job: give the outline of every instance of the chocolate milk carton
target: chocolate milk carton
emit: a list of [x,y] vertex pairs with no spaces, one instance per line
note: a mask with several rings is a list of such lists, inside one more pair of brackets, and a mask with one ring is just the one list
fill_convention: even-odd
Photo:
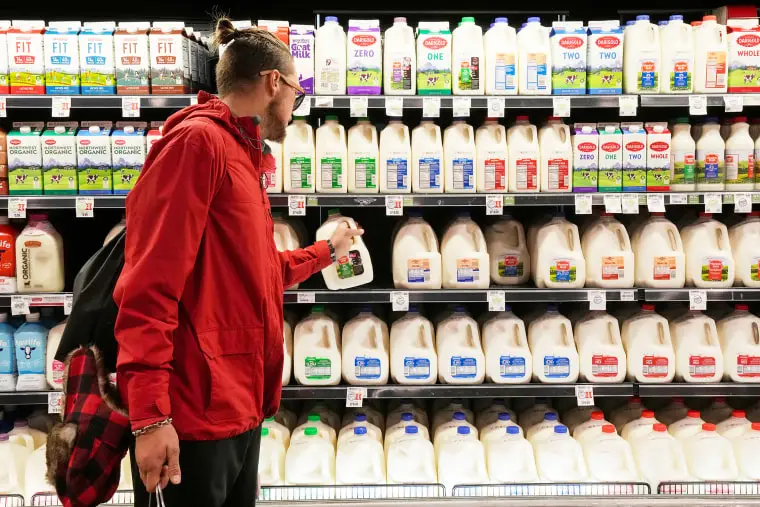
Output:
[[144,165],[146,157],[146,142],[145,131],[147,124],[143,122],[118,122],[116,127],[111,136],[113,168],[113,186],[114,194],[127,194],[135,185]]
[[115,57],[114,40],[115,22],[85,22],[79,36],[79,43],[81,74],[81,86],[83,95],[112,95],[116,93]]
[[112,162],[110,137],[112,122],[83,122],[77,134],[77,166],[79,193],[85,195],[101,195],[113,193],[112,176]]
[[8,52],[7,37],[8,31],[11,25],[11,22],[7,20],[0,20],[0,94],[10,94],[9,75],[9,67]]
[[646,160],[647,156],[646,143],[646,132],[642,123],[638,122],[625,122],[621,124],[623,136],[623,192],[646,192]]
[[382,86],[382,50],[379,20],[349,20],[347,39],[347,91],[349,95],[380,95]]
[[598,147],[599,141],[599,136],[594,123],[575,123],[573,127],[573,134],[572,138],[573,148],[573,192],[579,193],[592,192],[597,192],[599,153]]
[[41,137],[43,172],[43,190],[45,195],[76,195],[78,190],[77,177],[76,136],[78,122],[48,122],[47,129],[43,132]]
[[645,126],[647,137],[647,175],[646,182],[647,192],[668,192],[670,189],[671,135],[666,122],[647,122]]
[[290,28],[290,44],[291,54],[294,60],[296,72],[301,86],[307,94],[314,94],[314,57],[315,29],[313,25],[292,25]]
[[7,36],[10,84],[10,94],[45,94],[44,44],[43,39],[45,28],[44,21],[13,20]]
[[146,95],[150,93],[150,66],[148,34],[150,27],[150,22],[120,22],[114,34],[114,39],[116,74],[116,87],[118,95]]
[[43,194],[42,175],[42,155],[40,135],[44,126],[43,122],[13,122],[13,129],[7,135],[8,151],[9,195],[39,195]]
[[69,22],[50,22],[44,35],[44,50],[46,77],[46,94],[51,95],[65,95],[80,94],[80,63],[78,35],[82,26],[78,20]]
[[188,39],[184,36],[184,22],[154,22],[149,37],[150,44],[151,90],[152,94],[185,94],[190,92],[189,73],[189,65],[187,61],[187,49]]
[[623,142],[622,132],[618,123],[598,123],[597,128],[599,135],[599,167],[598,192],[622,192]]

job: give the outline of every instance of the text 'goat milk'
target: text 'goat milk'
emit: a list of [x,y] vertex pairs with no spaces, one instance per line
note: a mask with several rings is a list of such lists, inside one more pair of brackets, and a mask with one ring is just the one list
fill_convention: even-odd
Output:
[[289,44],[300,86],[303,88],[306,94],[314,94],[314,59],[315,29],[313,25],[290,25],[290,39]]

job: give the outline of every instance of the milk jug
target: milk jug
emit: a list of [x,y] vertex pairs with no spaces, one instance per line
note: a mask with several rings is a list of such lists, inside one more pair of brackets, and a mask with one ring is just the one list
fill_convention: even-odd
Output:
[[573,151],[569,126],[559,121],[550,123],[541,128],[539,135],[540,156],[541,164],[541,192],[572,192],[573,184],[571,176],[573,164]]
[[407,426],[403,437],[392,442],[387,448],[387,484],[432,484],[438,482],[434,449],[432,444],[428,439],[421,437],[418,428],[414,426]]
[[428,428],[426,426],[415,420],[415,414],[408,412],[404,412],[401,416],[401,420],[393,426],[389,427],[385,434],[384,446],[387,455],[388,450],[393,443],[409,434],[406,428],[413,427],[418,431],[413,432],[418,436],[430,442],[430,436]]
[[690,479],[683,451],[679,441],[668,433],[664,424],[655,424],[652,432],[632,442],[631,447],[640,477],[644,481],[650,484],[654,491],[660,482],[677,481],[685,481]]
[[757,254],[757,246],[760,239],[760,212],[753,212],[749,217],[729,228],[729,238],[735,266],[735,279],[736,285],[741,285],[747,287],[760,287],[760,272],[757,267],[760,263],[760,255]]
[[389,412],[386,418],[386,428],[389,428],[403,420],[403,414],[410,413],[413,415],[413,420],[424,426],[429,427],[429,421],[427,412],[411,401],[412,400],[401,400],[402,403]]
[[585,230],[581,243],[583,255],[586,260],[586,285],[590,287],[613,288],[629,288],[634,286],[634,256],[626,228],[609,213],[603,213],[601,217]]
[[17,289],[20,293],[60,292],[64,289],[63,241],[60,235],[47,219],[47,214],[31,214],[28,224],[17,238],[16,243],[16,267]]
[[749,429],[739,436],[731,440],[739,472],[739,480],[750,481],[756,481],[760,480],[760,470],[758,466],[757,456],[760,451],[760,423],[752,423]]
[[292,433],[289,448],[298,441],[310,437],[308,430],[310,428],[315,429],[319,438],[329,443],[334,447],[335,447],[337,439],[336,436],[336,430],[326,422],[322,421],[322,416],[318,413],[312,413],[307,416],[306,421],[305,421],[294,429]]
[[477,191],[475,165],[477,157],[474,132],[472,127],[463,120],[455,120],[450,126],[445,129],[443,142],[445,167],[445,191],[455,193],[468,193]]
[[317,429],[313,427],[307,427],[304,431],[305,437],[292,442],[287,452],[285,462],[285,475],[286,483],[290,485],[334,485],[336,480],[335,455],[335,449],[330,443],[317,436]]
[[[511,434],[513,433],[520,435],[524,434],[522,428],[515,423],[511,414],[507,412],[498,414],[498,419],[491,423],[481,428],[480,433],[480,440],[486,445],[489,441],[501,439],[506,434],[504,433]],[[510,431],[508,428],[516,428]]]
[[412,152],[409,129],[398,119],[391,119],[388,124],[380,133],[379,150],[380,161],[379,170],[380,193],[411,193],[411,178]]
[[[508,408],[505,399],[496,399],[489,405],[484,408],[477,414],[476,421],[476,426],[482,431],[486,429],[486,427],[500,421],[503,413],[510,417],[506,420],[510,422],[507,425],[515,424],[517,418],[514,410]],[[488,402],[490,400],[483,400],[484,402]]]
[[505,127],[501,125],[494,119],[487,118],[485,123],[476,131],[475,138],[477,157],[477,173],[475,178],[478,192],[507,192],[507,178],[506,169],[508,165],[507,144],[507,139]]
[[519,414],[519,423],[523,428],[527,429],[544,420],[544,417],[547,412],[556,413],[558,411],[552,408],[551,407],[548,399],[536,399],[536,403]]
[[342,355],[343,377],[346,382],[352,385],[383,385],[387,383],[389,372],[389,354],[390,342],[387,324],[375,316],[366,308],[358,315],[346,323],[343,328],[342,341]]
[[286,135],[283,146],[284,175],[283,182],[285,192],[298,193],[313,193],[315,189],[315,148],[312,128],[303,117],[294,117],[294,121],[286,128]]
[[718,24],[715,16],[704,16],[701,24],[694,29],[695,52],[695,69],[694,76],[695,82],[694,93],[727,93],[728,56],[728,39],[725,25]]
[[456,437],[444,441],[437,454],[438,472],[438,482],[444,485],[449,493],[454,486],[462,484],[484,484],[489,482],[485,461],[485,455],[483,444],[476,438],[472,438],[470,434],[470,428],[466,426],[460,426]]
[[603,426],[601,435],[595,438],[584,440],[583,453],[588,470],[590,480],[596,482],[636,482],[639,477],[634,460],[630,444],[617,434],[613,425],[609,424]]
[[641,383],[667,383],[672,381],[676,370],[674,349],[671,340],[670,329],[667,320],[654,311],[654,305],[644,304],[641,312],[624,321],[622,328],[622,337],[627,359],[627,376],[629,380]]
[[533,425],[526,432],[526,437],[529,442],[534,445],[539,441],[544,440],[552,436],[554,432],[554,427],[561,424],[556,413],[548,412],[544,416],[543,421]]
[[416,193],[443,193],[444,187],[444,160],[443,145],[440,127],[429,120],[423,120],[412,132],[412,191]]
[[760,135],[755,141],[755,150],[754,154],[755,166],[755,190],[760,189],[760,177],[757,176],[760,171]]
[[705,122],[701,127],[701,134],[698,139],[696,145],[696,187],[698,191],[721,191],[725,189],[726,170],[725,161],[725,143],[720,134],[720,126],[715,118],[707,118]]
[[585,481],[588,477],[588,473],[580,444],[570,436],[565,425],[554,426],[554,433],[550,438],[537,442],[534,446],[534,450],[537,469],[541,482],[553,482],[572,483]]
[[517,35],[515,29],[508,25],[508,19],[504,17],[496,17],[493,24],[484,36],[485,60],[485,91],[487,95],[516,95],[518,90],[518,54]]
[[555,217],[539,230],[536,240],[536,250],[530,254],[536,259],[536,270],[533,274],[534,281],[539,288],[580,288],[584,286],[586,279],[586,262],[583,255],[579,234],[578,227],[561,217]]
[[453,84],[452,89],[454,95],[483,95],[485,91],[484,81],[483,66],[485,60],[482,28],[475,24],[474,17],[463,17],[458,27],[453,31],[452,40],[452,60],[453,64],[452,77]]
[[621,434],[622,438],[630,442],[642,437],[653,431],[653,426],[659,422],[655,417],[654,411],[648,410],[643,410],[640,417],[630,421],[624,425]]
[[315,306],[311,314],[297,324],[294,334],[294,374],[298,383],[304,385],[337,385],[341,378],[341,370],[340,331],[337,322],[325,314],[322,306]]
[[576,427],[588,420],[593,412],[599,411],[599,408],[595,406],[575,406],[564,412],[562,418],[563,423],[567,426],[570,433],[574,436],[573,433]]
[[633,235],[632,241],[635,263],[635,278],[636,286],[658,288],[683,288],[685,281],[685,272],[686,258],[680,234],[675,225],[664,217],[664,213],[652,213],[651,217],[636,229]]
[[488,475],[491,482],[496,484],[509,483],[523,483],[538,482],[538,475],[532,446],[520,433],[520,427],[516,426],[507,426],[506,431],[502,430],[501,436],[484,441],[486,462]]
[[717,330],[724,361],[724,379],[734,382],[756,382],[760,374],[760,318],[749,312],[747,305],[737,304],[736,310],[717,322]]
[[669,433],[681,441],[694,435],[700,431],[705,422],[701,417],[700,412],[696,410],[688,410],[687,415],[683,418],[671,424],[668,428]]
[[396,17],[392,26],[387,29],[384,34],[383,63],[384,91],[385,95],[416,95],[416,79],[417,67],[414,29],[407,24],[407,19],[403,17]]
[[26,447],[30,452],[45,445],[47,437],[46,433],[37,429],[30,428],[27,419],[20,419],[15,421],[13,428],[9,433],[9,441]]
[[266,418],[262,424],[262,429],[267,429],[268,435],[271,439],[279,441],[284,446],[284,450],[288,448],[290,443],[290,431],[288,427],[276,421],[274,417]]
[[705,213],[700,213],[700,218],[694,223],[682,229],[681,234],[686,254],[686,283],[691,286],[706,288],[721,288],[732,287],[734,280],[734,261],[729,240],[728,230],[724,224],[713,219],[711,214]]
[[559,313],[556,305],[550,303],[545,314],[529,323],[528,331],[528,339],[533,358],[533,377],[543,383],[573,383],[577,381],[579,374],[579,359],[574,340],[570,320]]
[[625,39],[624,50],[624,94],[651,94],[660,92],[661,56],[660,34],[657,26],[651,23],[648,15],[638,15],[635,23],[626,28],[624,34]]
[[345,128],[338,123],[337,116],[326,116],[326,122],[318,128],[316,134],[316,152],[317,170],[316,191],[324,193],[346,193],[347,187],[346,171],[348,170],[347,160],[348,160]]
[[370,435],[365,427],[355,427],[351,436],[338,445],[335,467],[336,467],[336,484],[386,484],[386,464],[382,444]]
[[532,376],[533,360],[528,345],[524,322],[512,313],[507,304],[505,312],[496,315],[489,319],[483,326],[483,349],[486,360],[486,375],[489,381],[498,384],[516,384],[529,383]]
[[746,117],[738,117],[733,119],[730,135],[726,141],[725,163],[726,173],[725,190],[730,191],[746,191],[753,190],[755,178],[754,143],[749,133],[749,125]]
[[346,34],[335,16],[326,16],[324,25],[317,29],[315,37],[315,95],[346,95],[347,58],[347,51]]
[[357,421],[357,416],[363,416],[364,420],[375,426],[382,431],[386,430],[385,417],[380,412],[370,406],[365,406],[361,407],[352,407],[345,411],[342,420],[342,426],[345,427],[350,424]]
[[460,213],[459,217],[446,229],[441,242],[442,274],[443,279],[442,284],[444,288],[473,289],[477,288],[484,289],[488,288],[490,283],[490,260],[488,255],[485,237],[481,229],[470,217],[468,213]]
[[435,433],[440,426],[452,420],[457,412],[462,412],[465,416],[465,418],[469,424],[474,424],[475,420],[474,412],[469,407],[469,400],[463,399],[454,399],[449,401],[444,399],[434,401],[433,407],[434,417],[433,415],[431,430]]
[[[274,239],[278,252],[295,250],[301,247],[300,243],[300,239],[294,227],[279,215],[273,215],[274,231]],[[298,289],[298,284],[296,284],[286,289]]]
[[15,328],[8,323],[8,313],[0,313],[0,392],[10,392],[15,391],[17,380],[17,368],[15,348],[13,337],[14,337]]
[[54,486],[50,485],[46,476],[46,464],[47,446],[44,445],[31,453],[26,463],[26,469],[24,473],[24,482],[26,503],[32,505],[32,496],[39,493],[50,493],[55,494]]
[[448,421],[440,425],[435,429],[432,441],[437,454],[441,445],[447,440],[456,437],[459,433],[459,428],[466,427],[470,430],[469,435],[471,438],[478,439],[478,431],[476,427],[466,420],[466,416],[464,412],[457,411],[453,414],[451,420]]
[[518,70],[519,95],[549,95],[553,92],[551,79],[552,73],[551,47],[548,29],[542,25],[539,17],[529,17],[526,26],[517,33],[518,57],[519,66]]
[[439,382],[449,384],[479,384],[483,382],[485,374],[485,359],[482,348],[477,323],[461,307],[457,307],[455,311],[437,325],[436,334],[436,349],[439,361]]
[[715,425],[706,422],[698,433],[682,441],[685,458],[690,475],[698,481],[732,481],[737,479],[739,473],[732,445],[728,440],[717,433]]
[[741,436],[751,429],[752,424],[747,418],[744,410],[733,410],[731,417],[716,424],[716,429],[719,434],[725,438],[732,440]]
[[377,131],[367,118],[362,118],[348,131],[348,189],[350,193],[378,193],[378,163],[379,155]]
[[485,234],[487,247],[490,257],[490,268],[491,280],[495,283],[501,285],[520,285],[525,283],[529,280],[531,263],[523,227],[521,223],[507,216],[488,227]]
[[622,431],[622,430],[627,423],[640,417],[643,412],[644,408],[640,397],[631,397],[626,404],[620,406],[611,412],[610,420],[615,427]]
[[589,313],[575,324],[574,333],[580,361],[580,375],[586,382],[601,383],[613,383],[622,382],[626,375],[626,357],[621,338],[619,324],[616,318],[604,312],[593,311]]
[[671,150],[671,179],[670,190],[678,192],[687,191],[694,191],[696,188],[695,171],[695,162],[696,144],[691,135],[691,126],[688,118],[679,118],[672,127]]
[[602,427],[610,423],[605,420],[603,412],[598,410],[592,412],[587,420],[576,427],[573,432],[573,436],[581,445],[588,438],[597,438],[601,433]]
[[410,308],[410,312],[406,315],[392,324],[390,334],[390,371],[392,379],[398,384],[417,385],[434,384],[438,376],[438,360],[434,342],[434,330],[431,322],[423,316],[414,308]]
[[540,187],[540,174],[538,169],[540,160],[540,153],[536,126],[530,124],[527,116],[518,116],[515,125],[509,128],[507,135],[508,157],[509,169],[508,186],[509,192],[538,192]]
[[45,374],[46,345],[47,341],[48,329],[40,323],[40,313],[31,313],[26,316],[26,322],[17,329],[14,334],[14,345],[18,375],[16,387],[16,391],[38,391],[46,389],[47,384]]
[[[56,354],[67,322],[63,321],[52,328],[48,335],[46,357],[46,378],[48,386],[52,389],[57,390],[63,390],[64,370],[64,364],[54,358]],[[2,317],[8,314],[0,314],[0,322],[4,322]],[[3,324],[0,324],[0,331],[1,333]]]
[[[342,257],[322,271],[326,286],[331,290],[348,289],[370,283],[373,279],[373,269],[369,251],[359,235],[352,238],[352,243],[348,255]],[[330,210],[328,218],[322,226],[317,230],[316,237],[317,241],[329,239],[337,228],[343,223],[354,229],[359,228],[352,218],[342,216],[338,210]]]
[[26,463],[31,452],[24,447],[9,441],[8,435],[4,433],[0,433],[0,458],[4,464],[0,469],[0,495],[22,495],[25,493],[24,488],[24,474]]
[[692,311],[687,314],[671,322],[670,326],[676,357],[676,379],[688,382],[719,382],[723,375],[723,358],[719,342],[715,321],[711,318],[697,311]]
[[680,397],[674,397],[668,405],[656,411],[656,416],[659,421],[666,425],[669,425],[687,416],[688,409],[684,403],[684,399]]
[[398,229],[394,239],[392,260],[393,264],[394,284],[395,288],[418,289],[441,289],[441,255],[439,251],[438,240],[432,227],[418,214],[410,214],[410,218]]
[[691,25],[683,23],[683,15],[671,15],[669,21],[660,31],[661,47],[661,60],[662,70],[660,84],[660,93],[692,93],[694,84],[694,39]]
[[259,453],[259,462],[258,466],[259,476],[259,483],[263,486],[279,486],[284,484],[285,480],[285,470],[286,448],[282,442],[272,437],[269,428],[264,427],[261,431],[261,441]]

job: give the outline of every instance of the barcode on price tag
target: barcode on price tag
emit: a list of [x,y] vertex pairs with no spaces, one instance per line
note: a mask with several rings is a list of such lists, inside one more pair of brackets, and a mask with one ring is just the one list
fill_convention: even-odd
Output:
[[94,197],[76,197],[76,218],[94,218]]
[[438,118],[440,115],[441,100],[440,97],[423,97],[423,118]]
[[386,213],[387,216],[403,216],[403,196],[397,195],[390,195],[385,197],[385,201]]
[[288,208],[289,216],[306,216],[306,195],[288,195]]
[[707,294],[705,290],[689,290],[689,294],[690,310],[706,310]]
[[453,97],[453,114],[454,118],[466,118],[470,116],[471,100],[469,97]]
[[621,290],[620,293],[620,301],[635,301],[636,299],[636,291],[634,290]]
[[14,219],[22,219],[26,218],[27,214],[27,199],[22,197],[12,197],[8,199],[8,217]]
[[0,96],[0,117],[7,117],[7,101],[5,96]]
[[729,112],[734,113],[742,112],[744,103],[743,102],[743,96],[738,94],[731,95],[724,95],[725,112]]
[[663,212],[665,212],[664,194],[647,194],[647,208],[650,213]]
[[351,117],[357,117],[362,118],[367,116],[368,106],[368,97],[350,97],[350,113]]
[[569,97],[553,97],[553,115],[557,117],[569,117],[571,110],[571,101]]
[[486,207],[487,215],[503,215],[503,196],[498,194],[494,195],[488,194],[490,195],[486,195]]
[[346,408],[361,408],[363,405],[363,400],[367,395],[367,387],[348,387],[346,393]]
[[591,290],[588,292],[589,310],[606,310],[606,292],[602,290]]
[[315,293],[307,291],[302,291],[297,293],[297,304],[315,304]]
[[634,95],[624,95],[619,97],[619,116],[636,116],[637,112],[638,100],[638,96]]
[[63,411],[63,405],[62,407],[63,399],[63,392],[48,392],[48,414],[61,414]]
[[705,213],[722,213],[722,194],[718,193],[706,193],[704,195]]
[[506,309],[506,300],[505,291],[488,291],[487,295],[489,310],[489,312],[504,312]]
[[52,96],[52,117],[61,118],[66,118],[70,116],[71,104],[71,98],[67,96]]
[[594,406],[594,394],[592,385],[575,385],[575,392],[578,406]]
[[28,296],[16,295],[12,295],[11,298],[11,314],[15,316],[18,315],[28,315],[30,311],[31,298]]
[[126,118],[136,118],[140,116],[140,97],[135,97],[130,96],[128,97],[122,97],[122,116]]
[[750,213],[752,210],[752,193],[736,193],[734,196],[734,213]]
[[[390,300],[392,304],[392,311],[409,311],[409,293],[406,291],[393,291],[390,295]],[[412,278],[412,276],[417,277],[422,277],[425,275],[422,273],[412,273],[417,270],[413,268],[409,270],[409,277]],[[424,271],[424,268],[419,268],[419,271]]]
[[74,299],[73,298],[73,294],[65,294],[64,296],[63,303],[64,315],[70,315],[72,311]]
[[672,205],[686,205],[688,202],[688,195],[686,194],[670,194],[669,197],[669,203]]

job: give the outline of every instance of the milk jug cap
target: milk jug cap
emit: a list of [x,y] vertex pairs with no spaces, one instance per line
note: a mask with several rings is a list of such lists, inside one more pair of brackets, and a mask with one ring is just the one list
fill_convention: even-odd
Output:
[[554,428],[554,433],[559,434],[567,434],[568,430],[567,426],[562,425],[560,424],[561,425],[556,425]]
[[457,433],[460,435],[466,435],[470,434],[470,428],[467,426],[461,426],[457,427]]
[[592,127],[588,125],[584,125],[581,130],[585,134],[589,134],[591,133],[593,129]]
[[314,305],[312,308],[312,313],[324,313],[324,306],[322,305]]
[[2,312],[4,313],[0,313],[0,322],[7,322],[8,320],[8,313],[6,312]]
[[675,119],[675,123],[678,124],[689,124],[690,122],[688,117],[680,117]]
[[642,413],[642,418],[654,418],[655,416],[654,412],[650,410],[644,410]]
[[549,406],[549,399],[547,398],[536,398],[535,403],[535,405],[538,405]]
[[556,414],[552,412],[547,412],[546,414],[545,412],[544,419],[546,421],[556,421],[557,419],[557,414]]
[[626,22],[626,26],[630,26],[634,24],[636,22],[633,20],[629,20]]
[[401,416],[401,420],[406,422],[415,420],[413,414],[408,412],[404,412]]
[[712,217],[712,213],[704,212],[699,212],[699,216],[701,217],[710,218]]
[[687,413],[687,417],[690,418],[700,418],[701,413],[697,410],[689,410]]
[[23,134],[27,134],[31,132],[31,127],[27,126],[23,126],[18,130]]
[[684,398],[682,397],[675,397],[671,398],[671,403],[673,404],[680,405],[684,405]]
[[325,23],[332,23],[330,22],[336,23],[338,22],[338,18],[334,16],[327,16],[325,19]]
[[293,120],[295,121],[299,121],[304,120],[307,118],[304,116],[293,116]]
[[505,412],[502,412],[501,414],[500,412],[498,417],[500,421],[509,421],[511,418],[510,414]]
[[338,117],[335,115],[327,115],[325,118],[326,121],[338,121]]
[[548,304],[546,310],[548,312],[558,312],[558,308],[557,304],[551,303],[552,304]]
[[501,23],[506,24],[508,23],[508,18],[506,17],[497,17],[496,19],[495,17],[494,23],[497,24]]
[[611,424],[606,424],[602,426],[602,432],[605,433],[611,434],[616,432],[615,427]]
[[737,418],[745,418],[746,416],[746,412],[743,410],[733,410],[732,413],[732,417]]
[[26,316],[26,322],[39,322],[40,320],[40,314],[38,313],[31,313]]
[[650,19],[651,18],[647,15],[637,15],[636,17],[636,21],[649,21]]
[[715,431],[716,429],[716,425],[711,423],[704,423],[702,426],[702,430],[707,431]]
[[760,431],[760,423],[756,422],[753,422],[751,425],[751,429],[755,431]]
[[95,133],[99,133],[101,129],[100,128],[98,125],[91,125],[88,129],[89,132],[94,134]]
[[516,117],[516,122],[527,122],[529,121],[529,117],[524,115],[521,115]]
[[670,15],[669,20],[672,21],[683,21],[683,16],[681,15]]
[[474,17],[462,17],[461,23],[475,23],[475,21]]
[[9,440],[9,435],[6,433],[0,433],[0,442],[4,442]]
[[271,422],[275,421],[275,418],[273,417],[269,417],[264,419],[265,422]]
[[670,23],[666,20],[660,20],[662,21],[658,21],[658,26],[667,26],[668,23]]
[[318,432],[316,428],[312,427],[307,427],[306,429],[305,427],[304,434],[307,436],[313,436],[317,435]]
[[307,418],[307,421],[310,422],[315,422],[320,421],[320,416],[317,414],[309,414]]
[[269,434],[269,429],[265,427],[266,428],[262,428],[261,432],[261,436],[263,437],[267,437]]
[[419,431],[417,426],[411,425],[405,427],[405,433],[408,434],[417,434],[418,432]]
[[354,434],[357,435],[363,435],[367,434],[367,428],[362,426],[358,426],[354,428]]
[[590,419],[593,420],[604,420],[604,415],[602,411],[593,411],[590,416]]
[[529,17],[527,21],[527,23],[540,23],[541,21],[540,17]]
[[656,432],[666,432],[667,430],[667,428],[665,424],[659,423],[657,423],[653,425],[653,431]]
[[654,305],[650,304],[642,304],[641,307],[642,311],[649,312],[653,312],[655,309]]
[[367,417],[365,414],[361,413],[357,413],[356,415],[355,413],[354,421],[357,422],[365,422],[367,421]]
[[661,133],[665,130],[664,126],[660,125],[654,125],[653,128],[652,128],[655,133]]
[[515,435],[519,434],[520,430],[518,426],[514,425],[511,425],[506,427],[506,433],[510,435]]
[[59,125],[54,128],[54,132],[57,134],[61,134],[65,132],[66,128],[64,126],[60,125]]
[[511,305],[505,304],[505,312],[511,312],[512,310],[512,309]]
[[394,24],[405,24],[407,23],[407,19],[404,17],[395,17],[394,20]]
[[459,305],[458,305],[454,307],[454,311],[457,313],[465,313],[466,311],[464,307]]
[[134,133],[134,126],[129,125],[131,126],[126,126],[124,127],[124,131],[126,134],[130,134]]
[[747,117],[741,116],[737,117],[734,117],[732,122],[735,124],[738,123],[747,123],[748,120]]
[[466,417],[464,413],[458,411],[453,414],[453,419],[458,421],[462,421],[466,419]]
[[5,225],[9,224],[9,219],[8,217],[4,215],[0,215],[0,225]]
[[607,125],[604,127],[604,131],[607,133],[615,133],[616,129],[616,126],[614,125]]
[[702,22],[700,21],[693,21],[692,23],[691,21],[691,26],[694,27],[698,27],[702,25]]
[[342,214],[340,212],[340,209],[337,208],[333,208],[333,209],[328,210],[328,216],[338,215]]
[[702,19],[703,23],[712,21],[713,22],[717,21],[717,17],[713,15],[707,15],[702,17],[704,18]]
[[736,312],[737,311],[746,312],[748,311],[748,305],[744,304],[737,304],[735,307]]
[[415,313],[413,314],[419,313],[419,306],[417,305],[410,305],[407,313]]
[[14,424],[14,429],[19,428],[24,428],[28,427],[28,422],[25,420],[16,420]]

